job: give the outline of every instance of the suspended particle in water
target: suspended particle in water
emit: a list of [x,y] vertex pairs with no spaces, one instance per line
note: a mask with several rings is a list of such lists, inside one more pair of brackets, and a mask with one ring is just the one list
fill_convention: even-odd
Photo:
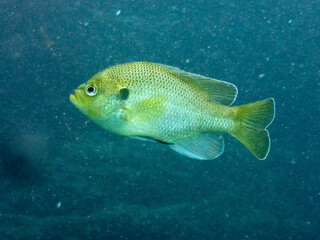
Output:
[[62,203],[60,200],[56,205],[56,208],[60,208]]

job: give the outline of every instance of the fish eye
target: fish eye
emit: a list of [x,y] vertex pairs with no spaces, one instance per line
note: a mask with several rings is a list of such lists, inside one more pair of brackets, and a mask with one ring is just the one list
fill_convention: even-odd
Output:
[[92,85],[88,85],[87,87],[86,85],[86,90],[85,90],[87,95],[92,96],[96,95],[97,94],[97,90],[96,86]]

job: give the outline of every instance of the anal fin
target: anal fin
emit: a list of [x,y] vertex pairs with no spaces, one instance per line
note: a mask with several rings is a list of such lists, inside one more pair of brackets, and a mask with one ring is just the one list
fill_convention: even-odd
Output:
[[181,154],[188,157],[200,160],[209,160],[214,159],[218,157],[223,153],[224,149],[224,142],[223,138],[220,134],[211,132],[209,133],[203,133],[196,137],[189,139],[182,140],[171,145],[170,146],[172,149]]

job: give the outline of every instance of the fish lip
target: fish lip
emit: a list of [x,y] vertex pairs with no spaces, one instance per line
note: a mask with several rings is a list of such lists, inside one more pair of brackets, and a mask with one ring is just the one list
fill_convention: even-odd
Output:
[[74,94],[70,94],[69,99],[74,105],[77,105],[78,102],[76,96]]
[[75,106],[78,106],[80,101],[78,100],[80,100],[79,97],[79,92],[77,91],[80,91],[76,89],[74,92],[74,94],[70,94],[69,99]]

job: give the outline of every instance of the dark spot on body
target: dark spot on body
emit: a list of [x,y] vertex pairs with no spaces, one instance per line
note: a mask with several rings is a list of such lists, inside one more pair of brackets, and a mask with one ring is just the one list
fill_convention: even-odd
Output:
[[119,94],[119,98],[124,101],[128,99],[129,95],[129,90],[126,88],[124,88],[120,90]]

